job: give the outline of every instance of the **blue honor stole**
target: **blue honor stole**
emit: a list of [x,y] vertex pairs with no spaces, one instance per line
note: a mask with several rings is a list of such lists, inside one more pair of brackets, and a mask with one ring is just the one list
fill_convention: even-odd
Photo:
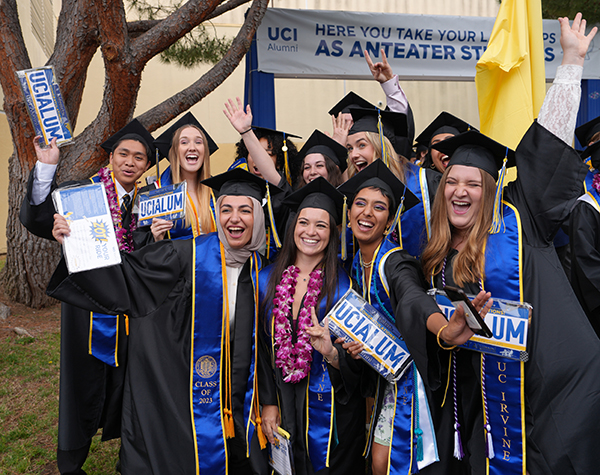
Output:
[[588,157],[585,162],[590,168],[584,180],[584,189],[585,193],[579,199],[580,201],[584,201],[591,205],[596,211],[600,212],[600,195],[593,186],[593,180],[596,175],[599,172],[591,166],[591,161]]
[[[307,423],[304,436],[308,453],[313,469],[317,472],[329,466],[329,460],[331,452],[337,445],[338,441],[335,422],[335,401],[333,388],[326,363],[320,353],[313,349],[313,357],[310,371],[307,377],[307,384],[305,400],[305,406],[307,417]],[[333,302],[339,300],[351,287],[351,281],[345,272],[340,268],[338,272],[338,283]],[[273,267],[271,264],[260,276],[261,288],[261,301],[263,300]],[[270,308],[269,311],[270,320],[269,325],[271,335],[272,367],[275,368],[275,355],[274,322]],[[317,312],[317,317],[320,322],[325,318],[327,311],[327,298],[322,298]]]
[[[196,460],[197,472],[227,475],[227,455],[226,438],[233,435],[233,416],[231,412],[231,354],[226,269],[223,249],[216,232],[197,237],[193,249],[193,260],[194,264],[192,290],[194,298],[192,302],[192,310],[190,387],[192,424],[196,446]],[[256,390],[255,360],[257,347],[256,342],[256,324],[257,314],[255,301],[255,319],[253,327],[252,346],[253,361],[251,363],[244,406],[244,421],[246,428],[247,444],[254,431],[250,429],[250,414],[257,409],[255,396]],[[261,264],[260,258],[255,252],[251,257],[251,272],[255,289],[257,271]]]
[[[433,423],[422,379],[413,363],[393,386],[395,404],[389,455],[389,475],[414,473],[432,463],[439,460]],[[371,280],[367,285],[364,281],[364,274],[358,253],[353,260],[353,275],[361,287],[363,297],[382,314],[395,324],[395,318],[389,297],[389,287],[385,273],[385,262],[392,253],[402,250],[399,246],[385,238],[375,252],[373,259]],[[371,418],[366,455],[373,441],[377,411],[375,406]],[[384,390],[387,381],[379,377],[375,404],[378,404],[379,392]]]
[[[119,315],[111,315],[94,312],[90,312],[90,325],[88,347],[88,353],[106,364],[114,367],[118,367],[118,358],[117,353],[119,337]],[[90,178],[91,183],[100,183],[100,177],[96,175]],[[128,323],[127,316],[124,315],[125,320],[126,332],[128,335]],[[133,202],[138,189],[136,185]]]
[[430,228],[431,210],[426,170],[411,163],[410,162],[405,174],[405,184],[410,191],[420,200],[420,203],[403,213],[400,218],[399,225],[399,245],[413,256],[419,258],[430,237]]
[[[485,407],[486,403],[489,420],[483,421],[491,427],[494,457],[486,459],[487,473],[494,475],[526,474],[526,451],[524,371],[524,362],[506,359],[496,355],[482,354],[482,364],[485,368],[481,375],[485,374],[486,400],[482,397],[484,418],[486,413]],[[483,285],[484,290],[491,292],[492,298],[496,297],[523,302],[522,249],[521,221],[517,209],[510,204],[503,201],[504,230],[499,233],[488,235],[485,252],[485,271],[486,279]],[[482,435],[487,436],[487,428]]]

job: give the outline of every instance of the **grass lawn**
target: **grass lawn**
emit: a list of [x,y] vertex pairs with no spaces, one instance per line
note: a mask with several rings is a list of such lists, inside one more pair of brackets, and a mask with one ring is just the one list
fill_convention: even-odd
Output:
[[[56,306],[41,310],[34,310],[4,301],[11,307],[11,315],[5,320],[0,320],[0,475],[24,474],[51,475],[58,474],[56,462],[59,380],[60,328],[60,306]],[[94,438],[84,469],[89,475],[114,474],[118,455],[119,441],[101,442],[99,435]],[[13,330],[14,326],[25,328],[34,338],[18,336]]]

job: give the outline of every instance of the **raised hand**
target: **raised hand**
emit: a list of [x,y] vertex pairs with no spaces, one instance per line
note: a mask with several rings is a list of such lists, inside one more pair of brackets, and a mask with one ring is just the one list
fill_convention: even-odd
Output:
[[598,28],[594,27],[587,36],[585,35],[586,25],[586,20],[582,18],[582,14],[578,12],[571,26],[567,17],[562,18],[558,18],[561,28],[561,36],[560,41],[563,52],[563,57],[562,64],[574,64],[583,66],[585,57],[589,48],[591,41],[597,33]]
[[382,48],[381,52],[382,56],[382,62],[373,63],[367,51],[365,51],[365,58],[372,74],[375,80],[379,82],[379,83],[383,83],[393,78],[394,76],[392,69],[387,60],[384,50]]
[[247,105],[245,111],[241,100],[238,96],[236,99],[237,105],[230,99],[225,104],[225,109],[223,111],[225,115],[239,134],[247,131],[251,128],[253,116],[251,112],[250,105]]
[[336,117],[332,115],[333,134],[331,138],[339,143],[346,148],[347,143],[347,139],[348,133],[353,124],[352,118],[347,116],[350,114],[340,114]]
[[36,136],[33,140],[33,144],[38,161],[43,162],[41,163],[56,165],[59,161],[59,149],[56,142],[56,138],[53,138],[50,143],[49,147],[43,148],[40,145],[41,136]]

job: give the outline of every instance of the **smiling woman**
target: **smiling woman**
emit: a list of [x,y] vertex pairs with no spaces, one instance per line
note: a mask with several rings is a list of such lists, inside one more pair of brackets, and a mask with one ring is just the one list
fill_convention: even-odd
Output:
[[395,235],[400,246],[416,258],[420,255],[429,238],[430,203],[435,195],[441,174],[431,169],[423,169],[411,163],[407,159],[396,152],[394,146],[401,143],[401,138],[407,135],[407,119],[405,114],[375,109],[355,108],[351,110],[354,123],[348,134],[347,142],[348,158],[348,176],[351,178],[377,160],[382,160],[398,179],[403,182],[419,199],[422,203],[402,215],[398,225],[398,230]]
[[[155,140],[155,144],[163,157],[168,157],[170,165],[156,183],[150,186],[160,187],[187,181],[186,218],[176,222],[155,218],[149,228],[155,242],[165,238],[176,239],[190,238],[216,230],[214,211],[214,197],[209,188],[201,184],[201,181],[210,177],[210,155],[219,148],[201,125],[191,113],[187,113],[164,132]],[[149,243],[147,228],[144,236],[139,232],[135,240],[141,244]]]
[[[327,325],[320,325],[328,311],[351,286],[350,280],[338,262],[339,234],[336,226],[342,221],[343,196],[322,177],[318,177],[299,190],[287,197],[284,202],[297,217],[289,229],[276,263],[262,270],[259,279],[263,344],[259,348],[259,373],[266,376],[260,380],[259,393],[263,405],[262,426],[266,436],[274,443],[273,433],[279,426],[290,434],[296,475],[328,474],[333,475],[364,475],[365,461],[361,454],[365,443],[364,432],[365,406],[355,373],[349,368],[345,352],[333,344]],[[339,387],[333,390],[334,381],[344,381]]]

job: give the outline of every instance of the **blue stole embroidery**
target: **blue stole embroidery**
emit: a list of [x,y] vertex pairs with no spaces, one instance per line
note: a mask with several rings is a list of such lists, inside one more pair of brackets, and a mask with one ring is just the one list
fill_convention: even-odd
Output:
[[[190,378],[193,416],[192,420],[196,445],[196,462],[200,473],[227,474],[227,452],[224,428],[223,410],[227,402],[223,389],[229,375],[222,371],[230,346],[224,331],[228,319],[227,303],[224,298],[226,277],[222,247],[216,232],[196,237],[194,247],[193,294],[192,311],[193,317],[191,355],[191,371]],[[254,391],[256,387],[255,368],[256,336],[256,312],[253,328],[252,359],[244,407],[244,419],[247,437],[251,437],[254,431],[250,429],[250,415],[253,409]],[[262,263],[255,252],[252,257],[251,275]],[[247,452],[250,446],[247,439]]]
[[400,221],[399,245],[413,256],[420,257],[421,253],[428,241],[430,232],[429,228],[431,215],[426,170],[411,163],[410,162],[405,174],[405,184],[409,190],[413,192],[420,201],[420,203],[402,214]]
[[[420,379],[419,375],[415,378],[415,367],[414,362],[394,386],[395,405],[390,446],[389,458],[390,475],[414,473],[418,471],[416,455],[416,439],[413,434],[416,427],[414,418],[419,417],[419,426],[424,432],[423,444],[429,447],[424,451],[427,455],[424,460],[419,462],[421,469],[438,459],[437,448],[431,422],[431,418],[427,400],[424,391],[415,391],[415,380]],[[401,250],[399,246],[385,237],[373,257],[371,281],[365,286],[363,270],[360,264],[360,254],[355,255],[352,268],[354,277],[361,287],[363,296],[372,305],[392,322],[396,323],[394,313],[389,297],[389,289],[385,273],[385,262],[391,253]],[[371,417],[368,446],[371,447],[377,421],[375,418],[377,411],[375,406]],[[383,378],[379,378],[375,402],[377,406],[379,393],[384,390],[386,382]]]
[[[119,324],[117,315],[111,315],[94,312],[90,312],[89,350],[89,354],[95,357],[106,364],[114,367],[118,366],[117,352],[119,335],[118,326]],[[100,177],[96,175],[90,178],[91,183],[100,183]]]
[[[336,447],[338,442],[335,424],[335,406],[334,393],[326,363],[320,353],[313,349],[313,358],[307,384],[306,397],[307,425],[305,435],[308,454],[315,473],[329,466],[329,457],[332,450]],[[346,273],[340,268],[338,272],[338,285],[333,299],[333,303],[340,299],[352,285]],[[274,266],[270,265],[260,273],[260,302],[264,299],[270,276]],[[322,321],[326,315],[327,298],[322,298],[317,314],[318,321]],[[270,310],[268,310],[269,326],[271,333],[271,340],[272,354],[275,356],[273,324]],[[272,367],[275,367],[273,355]]]
[[[486,389],[489,420],[492,430],[493,443],[495,458],[487,459],[488,473],[493,475],[526,474],[525,449],[526,445],[524,383],[524,363],[506,359],[493,355],[485,355],[486,365]],[[485,275],[484,290],[491,292],[492,296],[523,302],[522,258],[522,242],[520,217],[518,211],[511,205],[503,201],[504,207],[504,232],[489,235],[485,251]]]

